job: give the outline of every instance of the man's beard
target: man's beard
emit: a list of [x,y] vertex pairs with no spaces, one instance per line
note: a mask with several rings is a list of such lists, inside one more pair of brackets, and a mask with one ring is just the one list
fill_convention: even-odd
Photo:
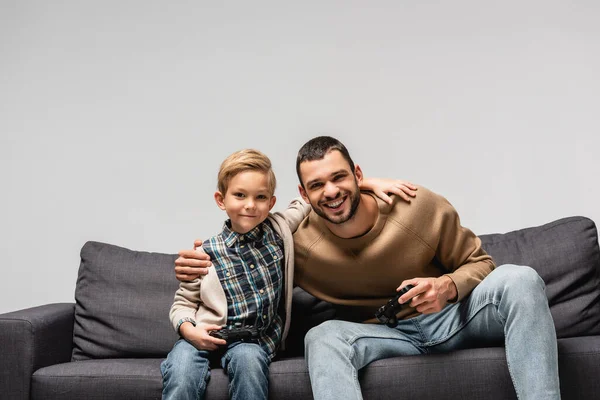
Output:
[[[350,209],[347,215],[329,216],[321,207],[325,208],[325,206],[316,207],[311,204],[314,211],[318,215],[329,222],[335,224],[342,224],[346,222],[352,218],[355,214],[360,203],[360,192],[357,187],[356,190],[348,193],[348,199],[345,200],[350,202]],[[342,197],[341,195],[338,197]]]

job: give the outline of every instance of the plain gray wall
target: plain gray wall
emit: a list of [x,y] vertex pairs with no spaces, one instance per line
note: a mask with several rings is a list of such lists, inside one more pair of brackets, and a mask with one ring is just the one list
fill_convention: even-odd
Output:
[[599,222],[600,44],[600,3],[596,1],[380,1],[96,1],[0,1],[0,174],[2,184],[0,238],[0,312],[53,302],[72,301],[81,247],[87,240],[104,241],[133,249],[173,253],[217,232],[225,217],[213,202],[217,168],[224,157],[239,148],[256,147],[271,156],[279,181],[277,210],[296,195],[295,156],[299,147],[314,135],[325,133],[340,137],[366,175],[403,178],[424,185],[448,198],[459,211],[463,223],[479,234],[506,231],[543,224],[566,216],[585,215]]

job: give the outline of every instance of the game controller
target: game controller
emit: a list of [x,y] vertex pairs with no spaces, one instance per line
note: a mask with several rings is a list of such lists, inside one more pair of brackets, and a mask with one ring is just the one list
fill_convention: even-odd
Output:
[[210,331],[209,335],[227,341],[228,344],[233,342],[240,341],[246,341],[258,337],[259,333],[257,328],[251,325],[247,325],[242,327],[241,323],[237,323],[231,328],[224,327],[220,330],[216,330]]
[[403,305],[398,302],[399,298],[415,286],[411,285],[407,285],[399,291],[395,297],[391,299],[385,304],[378,309],[375,315],[378,320],[382,323],[390,327],[393,327],[397,325],[397,318],[396,314],[402,309]]

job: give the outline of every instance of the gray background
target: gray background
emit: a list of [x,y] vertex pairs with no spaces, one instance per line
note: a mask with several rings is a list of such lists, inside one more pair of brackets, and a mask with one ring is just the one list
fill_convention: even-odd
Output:
[[72,301],[81,246],[88,240],[104,241],[133,249],[173,253],[217,232],[226,216],[213,202],[217,168],[224,157],[239,148],[256,147],[270,156],[279,180],[277,210],[298,193],[294,166],[297,149],[315,134],[327,133],[342,139],[367,176],[403,177],[445,195],[460,212],[463,223],[479,234],[508,231],[542,224],[565,216],[584,215],[600,222],[598,173],[600,81],[600,3],[594,0],[485,2],[473,0],[437,1],[96,1],[0,1],[0,210],[0,313],[49,302]]

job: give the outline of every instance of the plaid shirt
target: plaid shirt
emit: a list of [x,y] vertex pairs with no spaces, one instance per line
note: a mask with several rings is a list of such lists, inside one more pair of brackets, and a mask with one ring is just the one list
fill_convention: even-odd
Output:
[[205,241],[202,246],[205,252],[209,254],[227,298],[227,325],[231,327],[238,322],[243,325],[254,325],[260,332],[258,341],[272,359],[281,340],[283,321],[278,312],[283,283],[282,265],[284,257],[282,240],[267,220],[243,235],[232,230],[229,219],[225,223],[221,233]]

